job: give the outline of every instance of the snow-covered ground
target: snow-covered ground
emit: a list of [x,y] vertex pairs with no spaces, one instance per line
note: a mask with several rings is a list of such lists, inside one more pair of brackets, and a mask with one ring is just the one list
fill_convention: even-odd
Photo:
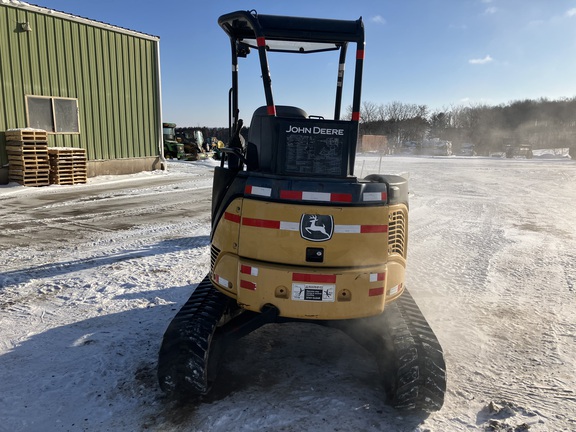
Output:
[[157,352],[168,323],[208,271],[212,162],[170,162],[169,171],[90,179],[86,185],[27,188],[13,184],[0,187],[0,432],[102,431],[127,432],[138,431],[438,431],[487,430],[576,431],[576,163],[568,160],[538,160],[471,158],[358,157],[356,174],[382,172],[410,175],[410,226],[408,286],[444,347],[448,374],[448,388],[444,408],[426,418],[399,414],[384,404],[374,362],[359,346],[337,331],[304,324],[268,325],[232,346],[213,399],[202,404],[175,405],[162,396],[155,378]]

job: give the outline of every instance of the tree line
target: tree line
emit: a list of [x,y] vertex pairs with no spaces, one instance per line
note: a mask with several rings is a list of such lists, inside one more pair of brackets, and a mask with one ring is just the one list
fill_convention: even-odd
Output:
[[[421,142],[426,139],[436,138],[452,142],[453,151],[457,152],[465,144],[473,144],[478,155],[488,155],[494,152],[504,152],[507,146],[531,145],[533,149],[560,148],[570,148],[570,155],[576,155],[576,97],[553,100],[542,98],[535,100],[526,99],[493,106],[482,104],[458,105],[432,111],[425,105],[412,104],[395,101],[384,104],[378,104],[368,101],[362,102],[361,111],[360,135],[386,135],[389,148],[398,151],[406,142]],[[214,137],[224,142],[229,140],[229,129],[223,127],[213,128],[205,127],[189,128],[177,128],[177,130],[187,130],[200,129],[205,138]],[[351,106],[346,116],[351,117]],[[246,126],[243,130],[243,135],[247,136]]]
[[[503,152],[507,145],[531,145],[534,149],[555,148],[571,148],[570,154],[576,155],[576,97],[556,100],[540,99],[515,101],[495,106],[480,104],[458,106],[432,111],[425,105],[409,104],[396,101],[385,104],[379,104],[364,101],[361,107],[360,135],[386,135],[390,149],[397,149],[407,142],[420,142],[425,139],[437,138],[452,142],[453,148],[456,152],[465,144],[473,144],[478,155],[488,155],[493,152]],[[349,106],[348,116],[351,110]]]

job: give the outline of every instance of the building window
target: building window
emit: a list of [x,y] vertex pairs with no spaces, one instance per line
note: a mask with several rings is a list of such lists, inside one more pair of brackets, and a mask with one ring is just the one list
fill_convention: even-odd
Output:
[[40,96],[26,96],[28,123],[29,127],[37,129],[42,129],[48,132],[59,133],[79,133],[78,99],[70,98],[48,97]]

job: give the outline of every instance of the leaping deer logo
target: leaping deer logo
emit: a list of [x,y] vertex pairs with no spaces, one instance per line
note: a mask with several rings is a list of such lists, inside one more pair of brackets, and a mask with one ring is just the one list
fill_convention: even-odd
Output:
[[313,214],[310,218],[310,226],[304,228],[308,233],[312,233],[313,231],[317,231],[323,234],[324,236],[329,237],[329,235],[326,231],[325,226],[324,224],[319,226],[315,224],[318,220],[318,216],[314,215]]
[[333,230],[333,220],[331,216],[303,214],[301,219],[300,230],[302,237],[308,240],[315,241],[325,241],[331,238]]

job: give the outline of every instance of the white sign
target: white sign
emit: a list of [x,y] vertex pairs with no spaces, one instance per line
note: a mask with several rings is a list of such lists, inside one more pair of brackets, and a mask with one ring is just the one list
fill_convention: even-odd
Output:
[[292,286],[292,300],[301,301],[326,302],[335,302],[335,285],[317,284],[293,283]]

